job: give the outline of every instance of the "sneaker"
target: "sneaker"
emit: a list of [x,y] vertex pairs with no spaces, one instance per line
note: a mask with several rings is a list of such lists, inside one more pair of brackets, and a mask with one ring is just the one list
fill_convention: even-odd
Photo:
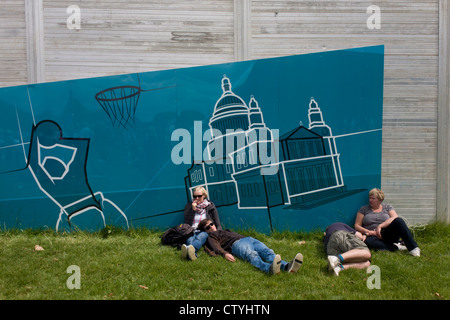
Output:
[[407,247],[404,245],[400,243],[394,243],[394,245],[399,249],[397,250],[402,251],[407,250]]
[[338,257],[330,255],[329,257],[328,255],[328,270],[333,272],[335,276],[338,276],[340,271],[344,270],[343,269],[343,266],[342,266]]
[[181,255],[183,259],[187,259],[187,247],[184,243],[181,248]]
[[339,274],[343,269],[344,271],[344,267],[341,263],[340,265],[334,268],[333,271],[333,272],[335,276],[339,276]]
[[182,253],[182,257],[183,259],[196,260],[197,258],[196,254],[195,253],[195,249],[192,245],[186,246],[184,243],[181,248]]
[[335,267],[340,265],[340,261],[338,257],[337,256],[329,255],[327,259],[328,261],[328,270],[331,271],[335,268]]
[[277,254],[274,259],[270,267],[270,273],[273,274],[278,274],[280,271],[281,262],[281,258],[280,255]]
[[410,251],[409,253],[413,256],[420,257],[420,249],[421,248],[417,247],[416,248]]
[[287,268],[286,266],[286,271],[292,273],[296,273],[301,266],[303,261],[303,257],[301,253],[298,253],[292,261],[288,263]]

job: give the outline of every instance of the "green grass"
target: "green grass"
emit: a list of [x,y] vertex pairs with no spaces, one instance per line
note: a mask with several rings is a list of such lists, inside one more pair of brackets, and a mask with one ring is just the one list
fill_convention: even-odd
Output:
[[[275,233],[270,236],[249,231],[240,232],[260,239],[289,262],[298,251],[304,255],[304,264],[297,274],[282,273],[272,276],[265,274],[243,261],[229,262],[220,257],[210,257],[202,249],[196,262],[181,260],[181,252],[174,248],[160,245],[160,232],[143,229],[133,229],[126,231],[109,228],[97,233],[78,232],[58,234],[50,230],[0,230],[0,300],[57,299],[120,300],[124,299],[211,300],[247,299],[252,300],[333,299],[400,299],[447,300],[450,296],[449,283],[449,226],[437,223],[413,232],[422,252],[421,258],[412,257],[407,252],[373,252],[372,263],[381,269],[381,289],[368,289],[367,280],[372,275],[364,270],[346,270],[336,277],[327,272],[327,262],[322,243],[322,233],[318,231],[307,233]],[[68,289],[66,282],[71,275],[66,269],[73,264],[80,268],[81,289]],[[35,245],[43,246],[44,251],[34,251]]]

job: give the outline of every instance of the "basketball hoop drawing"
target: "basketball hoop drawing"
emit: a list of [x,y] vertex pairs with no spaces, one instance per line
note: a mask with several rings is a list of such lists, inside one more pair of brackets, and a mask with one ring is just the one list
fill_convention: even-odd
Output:
[[133,86],[129,85],[125,86],[119,86],[106,89],[99,92],[95,95],[96,100],[101,106],[111,120],[113,127],[125,129],[129,126],[134,126],[135,122],[135,114],[141,92],[145,92],[165,89],[175,87],[174,86],[145,90],[141,89],[139,75],[137,75],[138,77],[139,86]]
[[136,108],[138,103],[141,91],[139,87],[133,86],[120,86],[107,89],[97,93],[95,97],[112,122],[114,127],[119,127],[126,128],[128,124],[134,125]]

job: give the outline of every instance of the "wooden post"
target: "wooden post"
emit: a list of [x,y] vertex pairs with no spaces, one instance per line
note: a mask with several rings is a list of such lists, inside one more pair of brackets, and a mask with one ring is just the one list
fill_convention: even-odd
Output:
[[449,155],[449,146],[450,140],[449,121],[450,97],[449,93],[450,79],[450,65],[449,56],[450,52],[449,48],[450,36],[450,6],[447,0],[439,0],[439,66],[438,89],[438,106],[437,119],[438,123],[437,138],[437,194],[436,198],[437,202],[436,211],[438,221],[446,222],[450,222],[449,207],[450,195],[449,186],[449,172],[450,168]]
[[247,60],[251,58],[250,47],[250,39],[249,39],[251,35],[250,24],[251,11],[250,0],[234,0],[234,57],[235,61]]
[[43,8],[42,0],[25,0],[25,14],[26,28],[27,50],[27,83],[37,83],[46,81],[45,80],[44,45]]

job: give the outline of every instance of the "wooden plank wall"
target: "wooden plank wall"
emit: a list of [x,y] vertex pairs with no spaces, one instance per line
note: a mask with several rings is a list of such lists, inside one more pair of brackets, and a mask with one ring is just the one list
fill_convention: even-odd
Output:
[[[41,10],[44,34],[40,39],[43,50],[37,50],[35,60],[43,66],[43,77],[37,81],[55,81],[116,74],[159,70],[315,52],[384,44],[385,48],[384,106],[383,124],[382,187],[386,191],[387,199],[410,224],[426,223],[436,218],[437,135],[439,40],[439,0],[340,0],[336,1],[322,0],[163,0],[107,0],[97,1],[29,0],[40,2],[41,6],[26,9],[25,0],[1,0],[0,5],[0,87],[24,84],[32,81],[27,75],[32,59],[27,59],[26,10]],[[80,7],[80,29],[69,29],[67,7],[72,4]],[[380,29],[370,29],[366,23],[372,12],[367,9],[374,4],[380,8]]]
[[125,2],[120,0],[72,2],[80,7],[81,24],[79,30],[68,30],[65,20],[70,16],[66,13],[67,1],[55,0],[44,0],[45,35],[45,57],[46,81],[52,81],[62,79],[88,77],[103,75],[160,70],[233,61],[234,54],[233,35],[233,1],[203,1],[199,0],[181,1],[175,0],[153,1],[131,0]]
[[24,0],[4,0],[0,2],[0,87],[19,85],[27,83],[27,61],[26,28],[24,4]]
[[[398,214],[406,218],[410,224],[426,223],[436,217],[436,145],[437,123],[438,53],[439,13],[437,0],[363,1],[256,1],[251,2],[251,59],[260,58],[382,44],[385,45],[385,58],[382,169],[382,188],[386,194],[386,202],[391,203],[397,210]],[[380,7],[381,29],[368,29],[367,20],[371,15],[367,13],[367,8],[375,3]]]

